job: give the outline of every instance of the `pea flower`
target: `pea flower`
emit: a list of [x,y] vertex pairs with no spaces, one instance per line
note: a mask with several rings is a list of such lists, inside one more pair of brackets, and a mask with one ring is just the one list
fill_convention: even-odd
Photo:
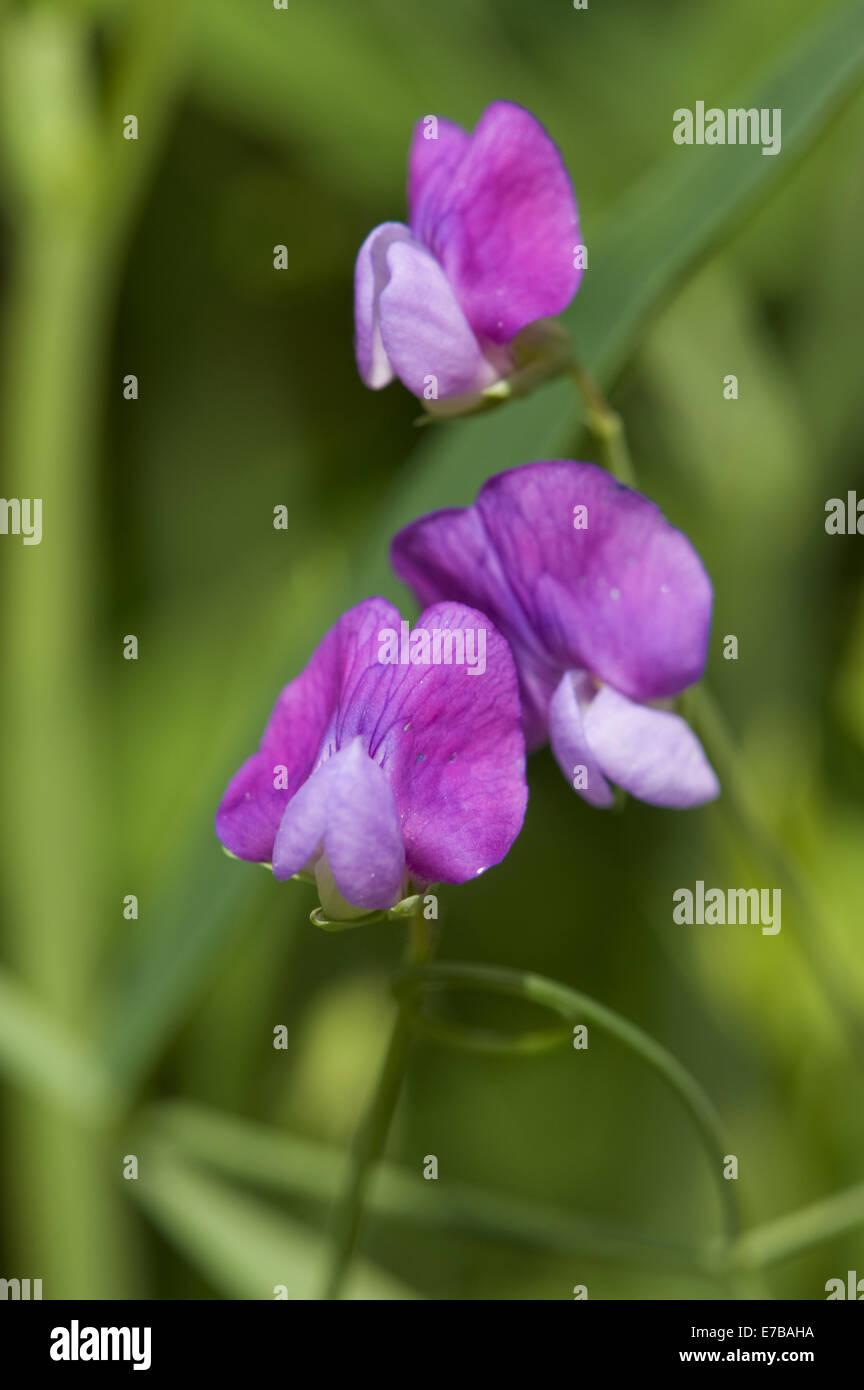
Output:
[[556,145],[536,118],[519,105],[500,100],[487,107],[472,134],[443,118],[427,117],[415,127],[409,162],[409,224],[385,222],[369,235],[358,253],[355,274],[355,348],[360,375],[367,386],[379,390],[397,376],[413,394],[427,403],[448,401],[447,409],[468,409],[519,364],[514,339],[526,326],[563,311],[576,292],[583,272],[577,212],[570,180]]
[[529,751],[548,740],[565,776],[590,803],[607,807],[613,799],[610,781],[651,804],[681,808],[702,804],[718,795],[720,785],[688,723],[667,707],[673,697],[701,677],[706,660],[712,601],[711,582],[689,540],[669,523],[654,504],[593,465],[565,460],[535,462],[497,475],[486,482],[472,507],[435,512],[405,527],[393,540],[391,555],[395,570],[424,603],[446,598],[482,609],[510,643],[519,673],[525,735]]
[[279,695],[258,749],[233,776],[216,814],[216,832],[226,849],[241,859],[272,864],[274,876],[283,881],[303,871],[315,873],[324,912],[338,920],[392,907],[409,893],[433,882],[463,883],[504,859],[521,827],[527,800],[517,678],[508,646],[483,615],[449,601],[429,607],[410,636],[396,609],[382,598],[370,598],[346,612],[326,635],[304,670]]

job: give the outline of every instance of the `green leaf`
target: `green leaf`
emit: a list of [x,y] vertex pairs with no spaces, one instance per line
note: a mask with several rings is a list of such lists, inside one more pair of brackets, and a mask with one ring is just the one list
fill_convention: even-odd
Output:
[[[519,1199],[464,1183],[449,1181],[434,1191],[414,1173],[388,1161],[379,1161],[367,1206],[377,1218],[427,1229],[469,1233],[485,1239],[548,1252],[583,1255],[624,1263],[703,1268],[703,1254],[698,1249],[654,1240],[567,1210]],[[142,1121],[156,1136],[164,1136],[187,1157],[234,1179],[327,1206],[334,1200],[344,1179],[346,1155],[334,1147],[269,1128],[206,1108],[179,1101],[157,1104],[146,1111]]]
[[311,167],[335,172],[341,186],[364,193],[389,194],[404,178],[406,134],[427,109],[434,74],[432,109],[459,119],[472,120],[476,92],[486,90],[490,100],[502,91],[519,91],[528,105],[554,100],[536,67],[502,41],[500,20],[491,7],[466,5],[459,0],[438,0],[434,24],[424,24],[412,7],[389,0],[365,0],[364,5],[290,4],[285,11],[273,12],[272,1],[251,7],[232,0],[207,0],[207,23],[199,26],[193,53],[192,76],[198,98],[253,128],[286,140]]
[[[731,104],[782,109],[782,149],[779,155],[765,158],[758,147],[677,146],[661,168],[654,170],[624,197],[593,235],[583,284],[564,318],[573,335],[579,354],[600,382],[610,383],[636,349],[647,324],[691,272],[711,254],[743,216],[757,206],[813,144],[844,98],[859,84],[864,74],[864,6],[855,0],[821,17],[752,92]],[[580,412],[571,383],[561,382],[501,409],[427,433],[384,508],[359,570],[372,592],[386,573],[386,547],[394,531],[426,510],[470,502],[489,473],[573,449]]]
[[777,156],[763,156],[759,147],[699,146],[677,148],[661,171],[654,171],[628,194],[596,238],[596,255],[567,317],[597,373],[608,380],[624,363],[647,320],[693,267],[717,248],[740,218],[765,198],[809,148],[843,100],[859,85],[864,71],[864,6],[855,0],[820,15],[808,34],[796,39],[780,63],[743,99],[731,99],[728,105],[782,110],[782,149]]
[[13,1082],[65,1109],[90,1121],[103,1121],[109,1118],[117,1101],[110,1077],[98,1058],[90,1053],[78,1037],[70,1033],[10,976],[0,972],[0,1067]]
[[[145,1137],[140,1149],[139,1179],[131,1185],[135,1196],[171,1243],[185,1254],[190,1263],[230,1299],[275,1299],[274,1289],[284,1285],[289,1300],[316,1299],[323,1280],[328,1245],[322,1236],[260,1201],[238,1191],[188,1162],[172,1146]],[[348,1280],[345,1297],[360,1300],[402,1300],[417,1297],[411,1290],[365,1261],[357,1259]]]
[[808,1207],[746,1232],[737,1244],[736,1259],[744,1267],[763,1267],[789,1258],[822,1242],[864,1226],[864,1183],[832,1195]]
[[[173,821],[165,807],[164,787],[172,782],[179,747],[189,743],[192,718],[212,696],[203,655],[192,665],[206,676],[193,686],[192,703],[176,726],[161,707],[158,728],[147,743],[147,763],[136,769],[133,784],[150,788],[144,801],[167,819],[174,852],[161,869],[154,894],[136,930],[128,930],[119,955],[104,1046],[113,1070],[128,1084],[141,1081],[170,1042],[204,987],[207,971],[235,937],[255,923],[263,910],[281,914],[287,930],[298,928],[311,903],[302,883],[277,884],[268,869],[231,859],[223,853],[213,827],[213,815],[230,772],[258,741],[261,728],[235,729],[227,738],[221,727],[226,717],[220,707],[218,723],[204,721],[207,737],[194,747],[198,761],[206,770],[199,789]],[[243,687],[257,693],[260,710],[266,714],[276,691],[302,667],[322,631],[337,615],[339,602],[333,574],[344,575],[331,542],[325,538],[303,555],[276,590],[262,595],[247,621],[247,641],[235,653]],[[145,702],[158,703],[159,679],[147,688]],[[283,621],[286,611],[296,615],[290,627]],[[271,635],[276,628],[285,635],[275,644]]]
[[[113,994],[115,1004],[109,1023],[105,1048],[112,1070],[126,1086],[139,1082],[186,1015],[191,1000],[197,997],[212,961],[273,899],[276,889],[271,875],[262,872],[260,866],[228,861],[210,833],[175,886],[172,899],[157,905],[155,936],[147,939],[140,953],[126,963],[127,980],[123,980]],[[306,905],[298,890],[287,891],[281,899],[287,921],[299,916]]]

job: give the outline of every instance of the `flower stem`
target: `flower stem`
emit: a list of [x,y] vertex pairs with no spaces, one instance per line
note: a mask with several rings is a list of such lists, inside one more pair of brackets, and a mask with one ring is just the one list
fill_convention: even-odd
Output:
[[[719,1245],[718,1271],[740,1235],[740,1216],[734,1183],[723,1178],[722,1167],[729,1146],[722,1123],[708,1095],[676,1057],[639,1027],[600,1002],[560,982],[530,972],[495,966],[459,962],[442,963],[401,973],[398,993],[410,1003],[425,987],[475,989],[525,1000],[550,1010],[570,1024],[588,1022],[615,1039],[649,1066],[676,1094],[690,1118],[704,1148],[718,1193],[723,1222],[723,1235]],[[471,1040],[454,1032],[454,1041],[463,1045]],[[424,1015],[416,1013],[417,1027],[425,1029]],[[433,1029],[433,1036],[441,1036],[441,1029]]]
[[602,464],[619,482],[635,488],[635,475],[628,448],[622,419],[606,399],[598,385],[588,371],[581,364],[573,362],[570,368],[570,373],[586,406],[586,423],[600,450]]
[[[828,1003],[845,1026],[850,1043],[858,1056],[864,1057],[864,1035],[857,1008],[841,976],[835,971],[822,945],[826,933],[820,929],[821,911],[816,893],[804,874],[791,865],[783,848],[765,821],[757,800],[745,777],[738,754],[708,685],[704,681],[684,696],[684,707],[718,769],[722,781],[724,810],[763,863],[780,881],[799,904],[805,922],[816,930],[801,930],[797,939]],[[600,447],[604,466],[621,482],[636,488],[637,482],[621,417],[611,408],[596,382],[584,367],[574,362],[569,369],[587,407],[587,424]]]
[[864,1225],[864,1183],[855,1187],[838,1192],[807,1207],[746,1232],[739,1240],[736,1254],[738,1262],[743,1268],[762,1268],[800,1254],[818,1244],[838,1236],[842,1236]]
[[[352,1148],[348,1180],[335,1212],[332,1254],[323,1295],[325,1300],[339,1300],[356,1246],[362,1223],[368,1189],[376,1163],[384,1148],[403,1083],[413,1030],[411,1001],[400,1001],[390,1038],[371,1102],[357,1130]],[[431,958],[435,943],[429,924],[422,916],[422,897],[409,925],[410,936],[404,966],[416,968],[425,965]]]
[[797,941],[804,957],[829,1006],[846,1031],[849,1044],[859,1058],[864,1058],[864,1032],[859,1009],[842,973],[837,970],[825,948],[828,932],[818,894],[806,873],[791,862],[777,836],[766,823],[758,800],[723,717],[709,689],[704,682],[685,693],[684,709],[718,771],[724,794],[720,807],[737,829],[743,842],[799,908]]

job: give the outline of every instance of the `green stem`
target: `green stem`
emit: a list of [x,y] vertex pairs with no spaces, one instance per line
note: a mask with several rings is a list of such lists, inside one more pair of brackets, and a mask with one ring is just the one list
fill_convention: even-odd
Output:
[[835,1016],[843,1022],[849,1042],[857,1055],[864,1059],[864,1032],[859,1007],[836,968],[823,944],[828,938],[818,894],[806,875],[790,862],[781,843],[766,824],[754,790],[746,774],[724,718],[705,682],[701,686],[689,690],[684,697],[684,707],[694,728],[699,734],[720,778],[724,794],[719,807],[735,825],[742,841],[761,863],[776,882],[798,905],[800,914],[796,939],[812,973]]
[[712,1103],[698,1083],[673,1055],[638,1027],[592,998],[556,981],[526,972],[486,965],[442,963],[408,970],[401,976],[400,991],[410,1006],[414,995],[425,986],[451,985],[460,988],[478,988],[535,1003],[558,1014],[570,1024],[589,1022],[615,1038],[649,1065],[677,1095],[693,1121],[707,1155],[718,1190],[723,1215],[724,1243],[720,1260],[738,1238],[740,1220],[734,1182],[723,1179],[722,1170],[724,1156],[729,1151],[721,1122]]
[[[403,1083],[412,1034],[412,1011],[409,1002],[400,1002],[371,1103],[357,1130],[351,1154],[348,1181],[337,1207],[334,1220],[332,1254],[323,1296],[327,1300],[339,1300],[361,1229],[369,1185],[378,1159],[383,1151]],[[410,935],[405,964],[410,967],[423,966],[431,957],[434,946],[428,923],[422,917],[422,898],[409,927]]]
[[829,1239],[845,1234],[864,1225],[864,1183],[853,1188],[834,1194],[808,1207],[746,1232],[738,1241],[735,1254],[736,1263],[742,1268],[762,1268],[799,1254]]
[[[31,550],[5,545],[3,577],[5,688],[2,713],[4,783],[2,873],[8,908],[7,957],[16,977],[56,1023],[74,1033],[87,1030],[94,1013],[92,987],[101,931],[98,862],[92,846],[104,844],[104,805],[95,782],[101,754],[93,686],[94,616],[98,593],[93,471],[104,295],[98,257],[100,240],[88,193],[78,184],[68,191],[39,186],[18,205],[3,352],[5,486],[9,495],[43,499],[43,537]],[[83,1124],[72,1123],[51,1098],[16,1100],[6,1143],[15,1189],[8,1220],[27,1272],[43,1278],[46,1298],[106,1298],[123,1296],[136,1287],[123,1220],[110,1175],[120,1163]],[[44,788],[54,786],[71,811],[50,829],[47,823]],[[70,39],[68,52],[57,44],[73,72],[82,56]],[[46,155],[36,143],[30,153],[35,168]],[[59,141],[54,155],[62,169],[64,150]],[[22,63],[20,82],[36,76]],[[86,183],[86,168],[74,171]]]
[[635,475],[627,444],[625,431],[621,418],[610,405],[592,376],[580,363],[572,363],[570,373],[586,405],[586,423],[597,444],[600,451],[602,465],[619,481],[632,488],[636,485]]
[[[65,1033],[87,1036],[99,1011],[97,983],[105,927],[101,889],[112,781],[106,770],[104,725],[100,727],[96,623],[101,590],[95,484],[111,295],[133,190],[140,188],[143,161],[122,137],[120,121],[103,122],[101,100],[94,81],[92,22],[82,7],[38,6],[4,11],[0,19],[0,133],[12,248],[2,359],[4,488],[10,496],[41,499],[44,537],[33,549],[6,543],[2,557],[5,686],[0,717],[5,792],[0,803],[4,832],[0,863],[9,919],[8,956],[17,983]],[[135,1296],[141,1264],[111,1175],[120,1171],[121,1139],[68,1117],[57,1098],[45,1088],[39,1098],[15,1099],[7,1143],[15,1183],[9,1222],[27,1274],[43,1278],[46,1298],[103,1298]],[[119,109],[140,114],[154,147],[159,112],[148,102],[147,84],[130,85],[124,77],[118,96]],[[46,788],[55,788],[64,812],[46,816]],[[155,34],[153,71],[166,68],[168,55]],[[165,6],[137,2],[134,15],[144,18]],[[121,199],[113,178],[124,159],[126,172]]]
[[[765,823],[758,801],[747,781],[731,736],[706,682],[686,693],[684,700],[693,725],[702,738],[723,786],[722,810],[735,822],[746,844],[754,846],[758,857],[800,906],[803,917],[814,929],[800,931],[797,937],[803,953],[830,1007],[844,1024],[851,1045],[858,1056],[864,1058],[864,1030],[857,1005],[821,943],[827,938],[820,928],[822,913],[816,891],[801,872],[791,865],[781,844]],[[587,406],[587,422],[601,449],[604,465],[621,482],[636,488],[637,482],[621,417],[611,408],[596,382],[582,365],[574,362],[570,372]]]

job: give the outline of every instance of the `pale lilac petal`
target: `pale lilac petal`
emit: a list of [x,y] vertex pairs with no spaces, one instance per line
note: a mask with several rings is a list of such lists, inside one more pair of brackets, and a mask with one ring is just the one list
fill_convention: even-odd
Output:
[[402,383],[420,399],[425,392],[436,391],[432,399],[443,399],[481,391],[497,379],[497,373],[485,356],[441,267],[430,253],[418,242],[392,241],[386,252],[389,279],[380,293],[379,306],[381,339],[389,362]]
[[380,295],[390,276],[386,258],[388,248],[395,241],[414,241],[409,228],[395,221],[377,226],[365,240],[358,254],[355,269],[355,354],[361,378],[367,386],[379,390],[393,380],[395,374],[387,356],[381,337],[379,315],[379,303]]
[[588,741],[579,697],[580,693],[590,695],[588,678],[575,672],[568,672],[562,678],[552,698],[549,708],[549,739],[553,753],[568,781],[572,786],[577,769],[585,769],[587,786],[576,788],[581,796],[595,806],[607,807],[613,803],[613,794]]
[[319,849],[325,853],[333,878],[342,896],[352,905],[369,910],[389,908],[400,898],[406,864],[398,809],[388,779],[357,738],[322,765],[295,795],[286,808],[275,841],[272,869],[277,879],[286,880],[305,866]]
[[[483,614],[448,602],[427,609],[418,620],[415,629],[462,632],[476,663],[473,674],[467,664],[416,665],[386,668],[397,674],[385,715],[387,726],[382,761],[399,805],[408,866],[415,880],[462,883],[503,860],[522,826],[527,800],[524,766],[525,759],[515,667],[506,643]],[[485,670],[480,668],[481,641],[485,642]]]
[[377,648],[377,633],[385,626],[398,626],[401,617],[395,608],[382,599],[370,599],[346,613],[324,637],[304,670],[282,690],[270,715],[258,752],[244,762],[229,784],[216,814],[216,833],[221,842],[237,857],[256,862],[271,862],[276,833],[287,803],[306,781],[323,754],[338,747],[339,732],[336,726],[341,701],[360,685]]
[[342,754],[336,754],[319,766],[293,796],[285,807],[275,838],[272,855],[273,875],[280,880],[286,880],[302,870],[314,865],[314,861],[324,852],[324,839],[334,781],[338,777],[340,765],[337,760]]
[[699,741],[684,720],[676,714],[633,702],[606,686],[598,692],[584,713],[584,730],[591,751],[608,778],[641,800],[654,805],[685,809],[713,800],[720,793],[719,783]]
[[458,138],[448,131],[442,160],[448,167],[436,178],[430,168],[433,156],[427,151],[422,156],[422,196],[411,226],[439,259],[475,333],[496,343],[508,343],[524,326],[540,318],[557,315],[568,305],[578,287],[582,271],[574,267],[574,248],[580,241],[576,206],[570,179],[558,149],[542,125],[525,108],[501,100],[487,107],[458,160]]
[[[668,522],[655,504],[593,465],[564,460],[528,464],[493,477],[483,487],[475,504],[515,600],[558,670],[582,668],[638,701],[673,696],[700,678],[706,661],[712,602],[711,582],[687,537]],[[587,509],[587,529],[574,528],[577,506]]]

